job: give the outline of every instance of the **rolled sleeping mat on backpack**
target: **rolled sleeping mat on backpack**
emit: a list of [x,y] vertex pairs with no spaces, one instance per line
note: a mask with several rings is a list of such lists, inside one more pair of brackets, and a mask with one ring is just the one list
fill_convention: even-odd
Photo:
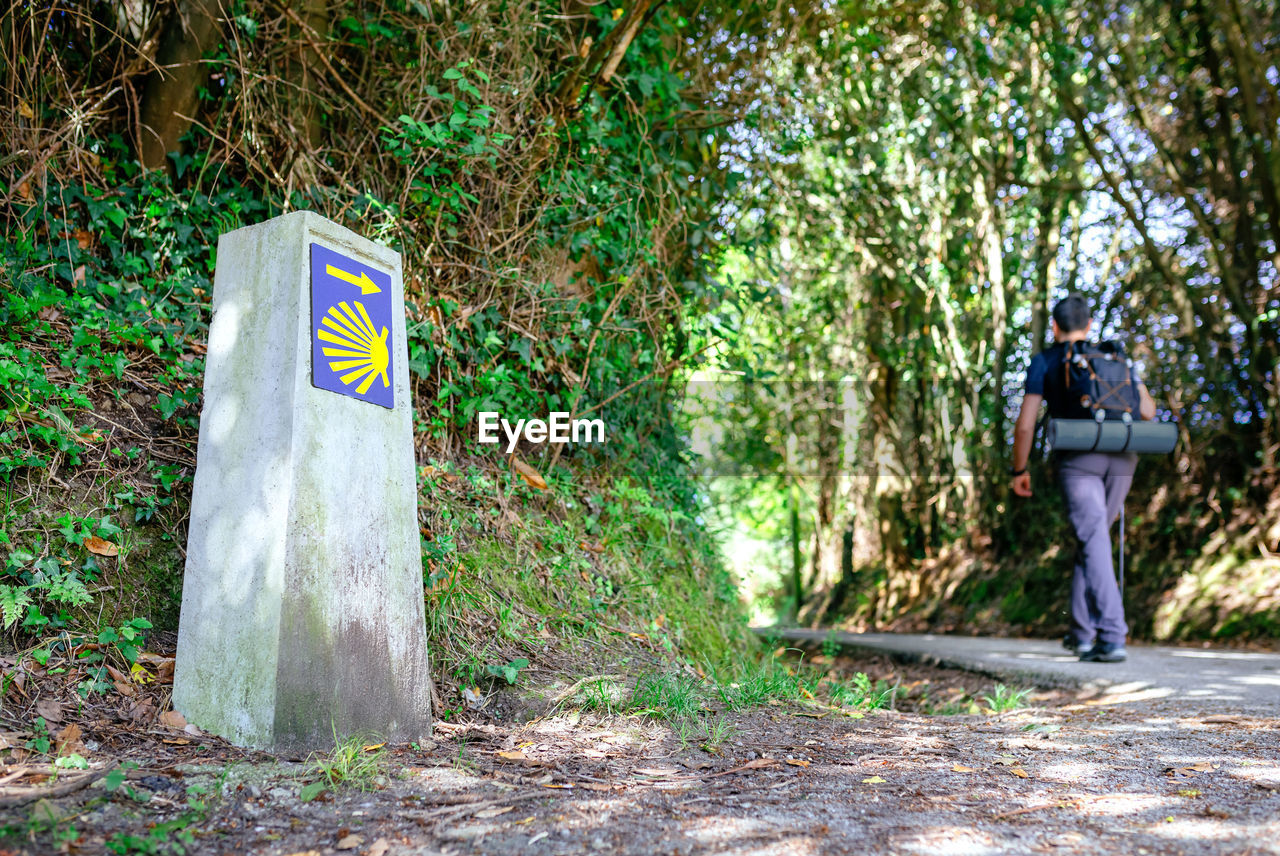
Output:
[[1168,454],[1175,448],[1178,438],[1176,422],[1136,421],[1129,423],[1117,420],[1099,420],[1049,419],[1046,431],[1046,443],[1052,451],[1136,452],[1142,454]]

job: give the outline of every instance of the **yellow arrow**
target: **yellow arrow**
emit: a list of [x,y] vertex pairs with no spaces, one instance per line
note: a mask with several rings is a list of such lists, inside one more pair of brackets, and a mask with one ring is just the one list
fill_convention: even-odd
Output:
[[369,294],[378,293],[382,290],[363,272],[358,276],[338,268],[331,264],[326,266],[326,273],[337,278],[349,283],[360,287],[363,294]]

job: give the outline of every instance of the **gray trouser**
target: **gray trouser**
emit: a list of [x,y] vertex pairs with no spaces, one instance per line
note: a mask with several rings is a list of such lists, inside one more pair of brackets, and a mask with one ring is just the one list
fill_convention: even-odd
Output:
[[1078,642],[1086,644],[1096,640],[1109,644],[1123,643],[1127,633],[1122,600],[1114,572],[1110,534],[1111,525],[1117,518],[1131,485],[1137,462],[1137,454],[1078,453],[1063,455],[1058,462],[1058,472],[1070,520],[1078,542],[1071,588],[1071,632]]

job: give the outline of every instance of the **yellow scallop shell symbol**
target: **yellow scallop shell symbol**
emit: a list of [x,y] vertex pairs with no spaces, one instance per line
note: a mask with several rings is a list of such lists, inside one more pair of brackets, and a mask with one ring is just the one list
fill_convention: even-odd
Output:
[[354,309],[345,301],[330,309],[321,322],[321,329],[317,330],[318,339],[339,347],[322,347],[323,356],[330,357],[330,368],[338,374],[342,383],[349,386],[358,382],[357,394],[366,394],[375,379],[380,376],[384,387],[390,386],[387,370],[389,362],[388,329],[383,327],[380,334],[376,332],[363,303],[354,301]]

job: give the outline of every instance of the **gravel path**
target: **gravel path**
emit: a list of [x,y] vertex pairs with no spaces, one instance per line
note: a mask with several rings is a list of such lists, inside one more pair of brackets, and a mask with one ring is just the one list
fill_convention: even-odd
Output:
[[[812,704],[774,704],[748,713],[710,712],[691,730],[642,718],[569,712],[525,724],[440,724],[433,747],[394,747],[386,777],[372,793],[345,789],[307,803],[297,797],[305,766],[243,761],[232,766],[184,764],[134,772],[134,796],[107,795],[101,782],[45,806],[72,820],[78,837],[66,852],[98,853],[125,834],[142,838],[185,812],[185,788],[208,789],[207,807],[184,842],[172,837],[161,847],[126,851],[155,853],[374,856],[390,854],[623,854],[629,856],[668,854],[928,854],[1280,854],[1280,721],[1258,712],[1246,714],[1180,697],[1089,688],[1045,690],[1030,697],[1031,708],[1000,714],[932,715],[915,711],[879,711],[857,716]],[[991,679],[904,666],[894,679],[921,699],[976,698]],[[46,854],[60,849],[49,834],[0,839],[0,852]],[[856,661],[867,670],[888,668],[879,662]]]

